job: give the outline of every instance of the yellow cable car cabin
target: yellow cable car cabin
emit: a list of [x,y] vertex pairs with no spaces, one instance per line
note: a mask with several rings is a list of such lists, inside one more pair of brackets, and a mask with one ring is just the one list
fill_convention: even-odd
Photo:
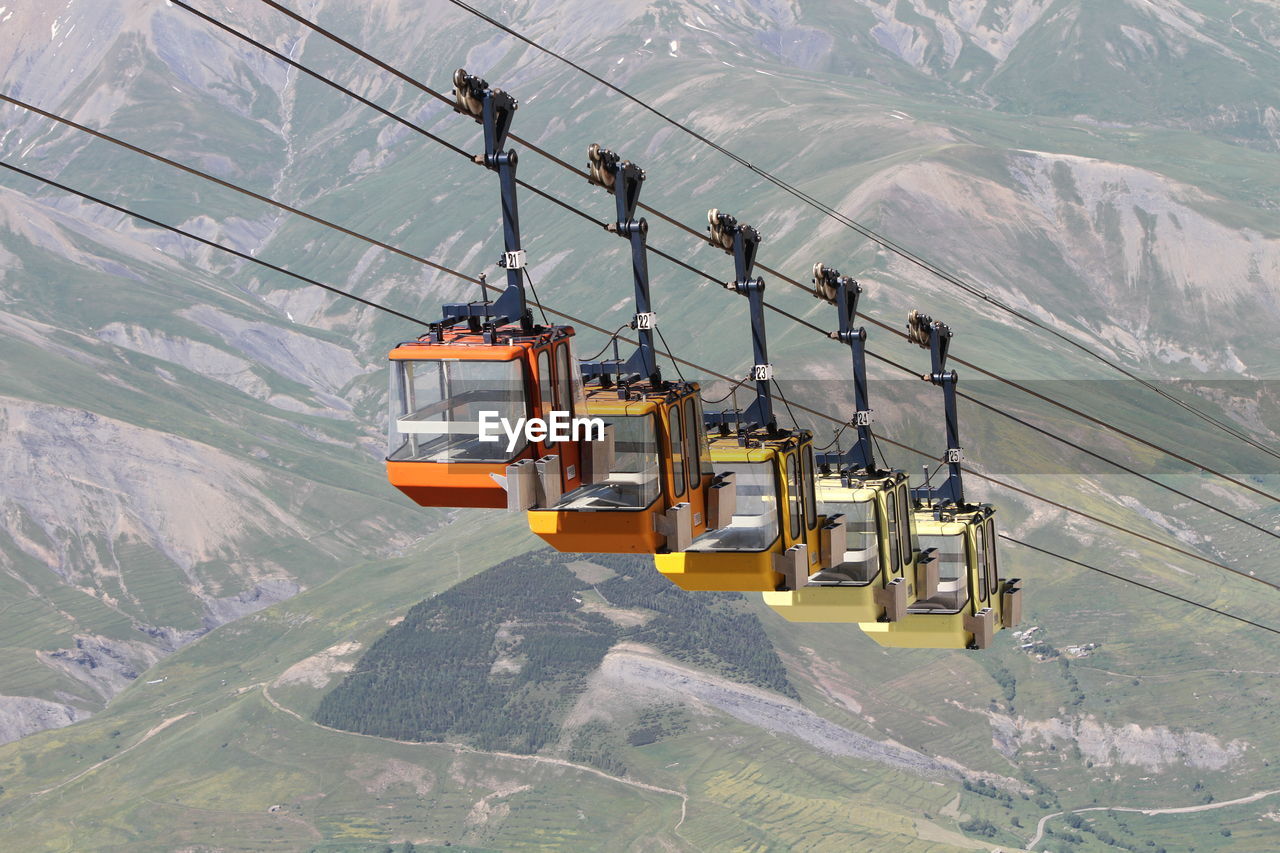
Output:
[[992,507],[985,505],[971,506],[959,513],[951,512],[926,500],[914,514],[919,544],[922,549],[934,549],[938,563],[938,580],[936,593],[913,603],[904,618],[895,622],[866,622],[860,624],[861,629],[882,646],[943,649],[988,648],[996,631],[1017,625],[1021,620],[1021,585],[1019,580],[1001,580],[999,572]]
[[909,340],[931,350],[931,372],[921,377],[943,388],[947,450],[945,461],[949,469],[947,481],[936,491],[928,485],[913,490],[916,533],[920,547],[938,562],[937,589],[922,593],[903,619],[893,622],[860,622],[860,628],[882,646],[923,648],[984,649],[990,647],[995,633],[1021,622],[1021,580],[1000,577],[996,548],[995,511],[990,505],[969,503],[964,497],[955,392],[958,375],[945,369],[951,334],[949,327],[913,310],[908,321]]
[[[502,150],[517,104],[511,96],[460,69],[454,74],[455,109],[476,119],[483,127],[485,152],[476,159],[499,175],[505,252],[502,261],[508,284],[496,300],[445,305],[444,320],[430,325],[428,333],[417,340],[398,345],[391,351],[387,470],[389,481],[420,505],[438,507],[526,507],[534,502],[549,503],[581,484],[581,443],[522,428],[536,419],[545,424],[557,413],[582,413],[581,385],[571,345],[573,328],[534,324],[523,292],[526,256],[521,246],[516,200],[516,152]],[[517,433],[508,437],[503,422]]]
[[898,620],[905,616],[918,591],[929,595],[936,580],[936,561],[923,559],[914,544],[912,506],[906,475],[902,471],[880,469],[876,463],[872,439],[865,364],[865,328],[853,328],[862,287],[857,281],[819,263],[812,268],[816,295],[839,309],[839,330],[830,337],[851,347],[856,411],[849,424],[856,428],[857,440],[848,451],[820,454],[815,493],[829,522],[823,526],[821,561],[831,567],[821,570],[793,589],[764,593],[764,602],[789,621],[854,623]]
[[735,486],[735,505],[725,525],[697,537],[686,551],[655,555],[657,570],[684,590],[772,591],[801,582],[819,568],[819,529],[826,520],[819,516],[812,486],[814,469],[811,434],[806,431],[788,432],[759,427],[738,435],[718,436],[710,439],[711,464],[718,476],[731,475]]
[[548,508],[528,512],[531,530],[560,551],[606,553],[654,553],[686,547],[707,529],[713,501],[721,496],[721,489],[713,490],[712,463],[704,430],[697,384],[674,383],[666,390],[632,386],[622,391],[591,382],[586,389],[586,415],[605,421],[606,441],[587,444],[587,483]]
[[764,602],[789,621],[856,623],[896,620],[906,615],[908,605],[915,601],[917,590],[926,590],[936,574],[936,565],[922,558],[912,534],[913,519],[906,475],[899,471],[882,471],[859,478],[819,473],[816,482],[816,495],[828,521],[824,531],[834,524],[843,525],[843,537],[823,537],[821,555],[834,546],[841,551],[829,559],[830,568],[821,570],[795,589],[764,593]]
[[638,333],[639,347],[627,360],[615,359],[584,362],[579,366],[586,377],[585,415],[604,421],[604,440],[585,443],[581,488],[566,492],[559,501],[530,510],[528,517],[531,530],[559,551],[607,553],[653,553],[682,550],[714,524],[715,512],[731,495],[732,484],[714,484],[697,383],[663,380],[658,368],[653,338],[657,323],[650,305],[646,241],[648,222],[634,217],[645,172],[595,143],[588,150],[589,180],[615,195],[617,220],[610,230],[631,242],[637,313],[631,325]]
[[709,439],[711,462],[717,475],[733,482],[735,491],[731,506],[720,506],[724,523],[696,538],[684,552],[655,555],[656,569],[685,590],[727,590],[768,592],[802,585],[820,567],[820,529],[826,521],[818,514],[813,485],[815,472],[811,433],[804,430],[778,430],[773,413],[770,385],[773,380],[772,366],[768,364],[763,311],[764,280],[750,278],[760,237],[755,230],[714,209],[709,214],[710,242],[734,256],[736,279],[726,287],[748,297],[755,362],[748,377],[755,380],[756,399],[745,413],[725,412],[708,415],[708,424],[718,426],[720,432]]

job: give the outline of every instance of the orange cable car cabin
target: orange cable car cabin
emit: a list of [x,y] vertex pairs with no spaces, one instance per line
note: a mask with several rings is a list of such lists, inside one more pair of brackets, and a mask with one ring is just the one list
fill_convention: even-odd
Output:
[[531,441],[524,431],[513,440],[497,426],[502,421],[515,425],[554,411],[572,410],[574,397],[582,393],[570,344],[574,330],[564,327],[532,327],[526,334],[518,327],[504,326],[477,334],[445,328],[433,337],[401,344],[391,351],[391,407],[387,469],[390,482],[422,506],[507,508],[510,500],[505,485],[510,466],[526,461],[552,465],[552,472],[542,472],[541,487],[554,489],[556,479],[573,489],[579,481],[580,457],[578,442]]
[[522,426],[553,420],[553,412],[582,411],[581,386],[572,349],[573,327],[534,324],[524,293],[525,253],[521,247],[515,188],[516,151],[502,151],[517,103],[510,95],[459,69],[454,76],[455,110],[474,117],[483,126],[485,151],[476,159],[499,175],[505,251],[501,264],[506,270],[507,285],[496,300],[445,305],[444,318],[419,339],[398,344],[391,352],[387,467],[388,481],[420,505],[435,507],[512,507],[511,481],[515,478],[522,496],[532,493],[534,501],[552,502],[581,484],[581,441],[555,441],[528,428],[511,437],[501,425]]
[[581,488],[566,492],[559,501],[532,509],[528,515],[531,530],[558,550],[572,552],[619,553],[654,553],[683,550],[698,536],[715,526],[717,511],[731,505],[732,484],[714,480],[697,383],[664,379],[658,366],[654,341],[656,318],[651,307],[647,262],[647,220],[634,218],[645,173],[634,164],[595,144],[588,149],[588,180],[616,196],[616,222],[608,229],[630,242],[636,307],[631,325],[640,338],[637,349],[625,360],[617,356],[616,334],[610,342],[614,347],[614,359],[582,361],[580,368],[585,380],[585,412],[603,422],[604,438],[583,444],[585,462]]

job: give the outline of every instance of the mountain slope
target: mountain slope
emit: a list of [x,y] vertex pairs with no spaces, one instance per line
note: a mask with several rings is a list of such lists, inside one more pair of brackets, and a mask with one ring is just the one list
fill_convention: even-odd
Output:
[[[415,327],[5,172],[0,178],[0,469],[5,475],[0,523],[0,737],[83,721],[0,749],[13,843],[55,826],[50,846],[119,846],[182,831],[203,845],[228,811],[243,816],[242,847],[280,833],[282,849],[405,838],[400,825],[435,820],[419,837],[505,847],[535,831],[583,845],[678,822],[678,796],[614,782],[616,817],[577,821],[578,780],[558,765],[413,747],[452,799],[437,813],[398,746],[319,730],[302,720],[315,710],[328,666],[350,666],[413,601],[530,546],[512,527],[479,550],[437,548],[442,523],[509,524],[483,512],[431,513],[409,505],[381,479],[384,350]],[[1071,338],[1170,388],[1274,447],[1278,436],[1274,324],[1279,318],[1274,4],[1034,2],[703,3],[664,0],[620,9],[579,2],[484,9]],[[806,708],[843,728],[995,776],[1036,779],[1014,802],[827,756],[807,742],[713,710],[701,718],[696,684],[659,694],[709,726],[626,752],[634,780],[689,795],[691,819],[662,837],[671,846],[788,845],[818,838],[836,810],[850,820],[830,832],[945,850],[966,821],[991,821],[1005,847],[1030,837],[1034,817],[1099,801],[1182,807],[1280,787],[1268,762],[1277,658],[1266,634],[1009,546],[1004,570],[1028,578],[1028,617],[1055,658],[1002,641],[986,656],[883,651],[835,627],[766,624]],[[3,91],[468,272],[492,271],[499,219],[492,175],[168,4],[73,3],[0,11]],[[954,353],[1276,493],[1276,462],[1113,374],[1097,361],[922,272],[559,63],[445,3],[352,5],[318,1],[297,8],[442,90],[461,65],[520,98],[514,130],[574,164],[595,140],[646,167],[645,201],[699,230],[714,206],[762,229],[761,261],[802,281],[819,259],[864,280],[864,311],[896,327],[917,306],[957,329]],[[0,157],[424,319],[475,288],[7,106],[0,109]],[[1274,582],[1272,539],[964,405],[965,450],[980,471]],[[1013,535],[1247,618],[1269,619],[1272,591],[982,481],[969,481]],[[520,198],[533,277],[547,302],[612,330],[627,313],[626,247],[560,208],[525,192]],[[206,8],[474,153],[476,126],[251,0]],[[732,376],[746,363],[745,305],[683,269],[654,257],[654,290],[666,337],[680,354]],[[1273,530],[1280,507],[963,370],[964,388]],[[772,356],[789,398],[841,416],[847,353],[770,314]],[[883,434],[937,450],[936,404],[875,365],[873,399]],[[1243,806],[1229,840],[1204,816],[1153,816],[1154,838],[1189,824],[1200,845],[1243,850],[1266,836],[1268,800]],[[521,177],[604,220],[612,200],[524,150]],[[651,215],[653,244],[722,279],[727,258]],[[769,300],[827,329],[831,310],[767,273]],[[602,692],[646,689],[620,652],[590,676]],[[922,353],[873,328],[872,349],[920,370]],[[378,779],[416,804],[412,820],[382,819]],[[73,789],[96,809],[92,826],[54,802]],[[355,743],[368,750],[363,771],[331,760]],[[306,815],[265,811],[304,788]],[[890,449],[890,462],[913,471],[933,460]],[[541,796],[561,804],[541,822],[527,805]],[[696,767],[666,767],[690,753],[708,756]],[[1106,849],[1095,836],[1059,848]],[[583,353],[605,343],[583,331]],[[1066,650],[1099,642],[1085,659]]]

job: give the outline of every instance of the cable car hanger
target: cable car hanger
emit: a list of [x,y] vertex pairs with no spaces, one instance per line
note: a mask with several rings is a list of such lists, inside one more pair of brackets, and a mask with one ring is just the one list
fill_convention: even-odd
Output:
[[742,435],[744,426],[748,432],[755,426],[762,427],[770,437],[779,434],[770,391],[774,371],[768,360],[763,311],[765,283],[761,277],[751,278],[761,236],[754,227],[739,224],[735,218],[712,208],[708,213],[709,242],[734,256],[735,280],[724,284],[725,288],[748,298],[754,361],[747,379],[756,383],[756,398],[746,411],[735,410],[705,414],[707,426],[719,426],[723,432],[727,429],[730,415],[738,432]]
[[697,383],[664,380],[658,367],[653,337],[657,327],[651,301],[647,262],[647,221],[634,218],[645,171],[594,143],[588,149],[588,181],[615,195],[616,221],[605,227],[630,243],[636,311],[629,325],[638,332],[638,348],[625,359],[618,355],[615,334],[613,359],[581,361],[586,414],[605,423],[602,440],[585,443],[586,470],[583,485],[553,504],[529,511],[530,529],[558,550],[569,552],[653,553],[683,550],[706,531],[730,523],[734,495],[732,478],[716,478],[712,470]]
[[881,645],[895,647],[988,649],[996,632],[1021,622],[1022,586],[1020,578],[1000,578],[996,548],[995,509],[989,504],[969,503],[964,497],[956,399],[957,372],[945,369],[953,331],[948,325],[914,309],[907,318],[908,339],[930,351],[930,371],[919,378],[943,389],[946,448],[943,460],[949,469],[946,482],[936,489],[929,483],[927,467],[925,484],[912,490],[914,510],[911,514],[920,547],[936,549],[939,565],[936,591],[922,591],[916,602],[908,607],[906,617],[894,622],[860,622],[861,629]]
[[901,470],[882,470],[876,465],[871,432],[871,414],[866,375],[866,329],[853,327],[862,288],[858,282],[819,262],[812,267],[816,296],[838,308],[839,328],[828,336],[850,347],[855,394],[855,413],[846,425],[856,427],[858,439],[847,452],[820,453],[814,491],[827,518],[820,531],[821,569],[791,589],[764,593],[764,602],[789,621],[850,623],[893,622],[902,619],[918,595],[929,596],[936,590],[937,567],[933,553],[918,550],[913,533],[908,477]]
[[[514,149],[503,151],[514,113],[518,106],[516,99],[504,90],[490,88],[486,81],[459,68],[454,74],[454,111],[473,118],[483,126],[484,152],[473,157],[475,162],[497,172],[500,184],[504,253],[498,265],[506,269],[507,286],[492,303],[482,295],[481,302],[445,304],[444,311],[446,325],[466,318],[473,332],[480,331],[479,318],[484,317],[487,325],[498,326],[518,322],[523,333],[531,333],[534,329],[531,311],[528,307],[524,289],[524,271],[528,256],[522,248],[516,194],[516,170],[519,157]],[[486,342],[491,342],[491,331],[486,331]]]
[[617,221],[605,225],[606,230],[630,241],[636,311],[629,327],[637,332],[638,348],[624,361],[618,359],[616,337],[612,340],[615,356],[613,360],[580,362],[580,368],[584,378],[600,377],[607,386],[611,376],[616,376],[620,386],[626,386],[626,377],[635,376],[646,377],[655,388],[663,385],[653,337],[658,322],[651,303],[647,257],[647,236],[649,228],[647,220],[635,218],[640,191],[646,176],[644,171],[630,161],[623,161],[617,154],[594,143],[588,148],[588,183],[602,187],[615,196]]
[[827,334],[830,338],[850,346],[856,411],[847,424],[855,428],[858,438],[847,453],[820,453],[816,459],[823,474],[833,470],[846,481],[853,472],[875,473],[877,469],[871,432],[872,412],[870,407],[866,371],[866,346],[867,332],[865,327],[853,327],[863,289],[860,283],[851,277],[841,275],[838,270],[817,262],[812,269],[816,293],[819,298],[836,306],[839,320],[838,330]]
[[484,296],[484,277],[480,276],[481,301],[445,304],[442,320],[428,325],[429,332],[392,350],[387,467],[389,481],[420,505],[443,507],[487,507],[520,510],[553,504],[582,483],[582,444],[575,435],[570,441],[548,430],[560,414],[571,413],[582,388],[572,352],[573,327],[535,324],[524,291],[527,258],[521,242],[516,193],[517,152],[503,149],[517,104],[516,98],[459,68],[454,74],[454,109],[483,125],[484,151],[472,160],[497,173],[499,179],[504,250],[498,265],[506,270],[507,285],[492,302]]
[[956,388],[959,376],[955,370],[947,371],[946,366],[952,335],[951,327],[940,321],[935,321],[928,315],[913,309],[908,316],[907,328],[908,340],[930,351],[932,370],[919,378],[942,388],[944,397],[944,415],[947,445],[944,460],[949,469],[946,482],[936,490],[930,485],[927,466],[925,467],[926,483],[917,489],[914,497],[932,502],[936,496],[944,505],[965,506],[961,466],[962,452],[959,442]]

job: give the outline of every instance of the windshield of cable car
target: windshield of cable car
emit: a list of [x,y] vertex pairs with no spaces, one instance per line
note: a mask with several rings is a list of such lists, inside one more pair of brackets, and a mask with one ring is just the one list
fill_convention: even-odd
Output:
[[810,582],[822,584],[848,584],[867,585],[878,575],[880,567],[879,537],[876,525],[875,499],[858,501],[827,501],[823,503],[823,511],[828,517],[843,514],[846,540],[842,563],[813,576]]
[[509,452],[506,441],[479,441],[481,412],[495,412],[507,422],[513,423],[526,416],[526,400],[521,362],[517,359],[506,361],[467,360],[396,360],[391,363],[390,410],[388,433],[388,459],[397,461],[464,462],[509,462],[523,450],[524,442]]
[[717,473],[734,473],[736,484],[736,509],[729,526],[708,532],[694,541],[690,551],[763,551],[769,547],[779,536],[778,503],[778,490],[773,461],[767,460],[760,462],[735,462],[717,463]]
[[937,594],[931,598],[918,601],[910,608],[912,612],[929,611],[956,613],[968,602],[968,579],[966,571],[965,538],[963,532],[949,535],[920,534],[918,538],[921,551],[936,547],[939,561],[939,578]]
[[[607,429],[612,426],[612,453],[606,460],[606,474],[604,478],[571,492],[554,508],[560,510],[593,509],[643,509],[657,500],[660,488],[660,461],[655,419],[652,414],[634,415],[600,415]],[[609,454],[609,441],[590,442],[586,452]]]

